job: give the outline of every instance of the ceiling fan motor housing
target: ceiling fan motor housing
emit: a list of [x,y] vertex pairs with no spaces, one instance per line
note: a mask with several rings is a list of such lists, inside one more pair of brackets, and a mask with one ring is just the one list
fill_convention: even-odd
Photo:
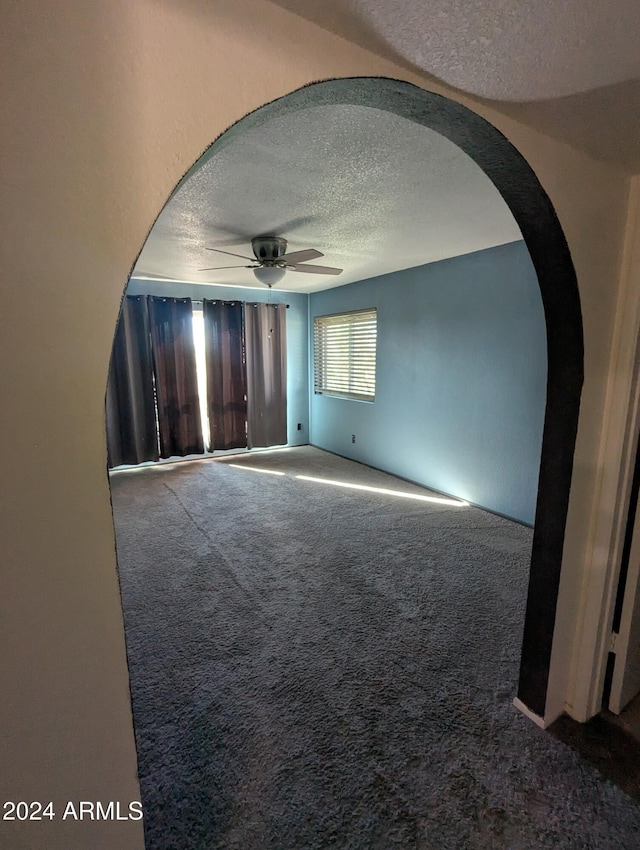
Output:
[[253,238],[251,243],[254,254],[257,260],[261,263],[267,266],[276,265],[279,258],[286,253],[287,245],[287,240],[281,237],[266,236],[262,237],[257,237]]

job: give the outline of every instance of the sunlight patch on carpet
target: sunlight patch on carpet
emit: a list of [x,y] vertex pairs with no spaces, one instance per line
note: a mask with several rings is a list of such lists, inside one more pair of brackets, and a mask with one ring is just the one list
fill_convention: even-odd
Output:
[[443,497],[429,496],[424,495],[362,485],[340,481],[312,477],[310,476],[297,475],[295,479],[299,480],[345,488],[409,499],[459,507],[468,507],[469,503],[465,501]]

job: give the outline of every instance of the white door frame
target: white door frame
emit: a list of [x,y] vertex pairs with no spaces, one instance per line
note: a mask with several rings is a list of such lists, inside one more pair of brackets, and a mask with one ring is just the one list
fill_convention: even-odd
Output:
[[[625,554],[622,567],[627,566],[622,598],[622,604],[620,608],[620,588],[618,592],[615,606],[618,623],[614,622],[615,653],[607,708],[616,714],[620,714],[630,700],[640,692],[639,646],[638,641],[640,622],[640,573],[640,514],[638,509],[640,505],[636,504],[633,513],[629,512],[625,540]],[[637,456],[636,454],[636,469],[634,473],[634,487],[637,487]]]
[[598,478],[588,534],[584,568],[585,579],[575,640],[570,682],[565,706],[568,713],[577,720],[584,722],[600,711],[608,656],[611,646],[612,623],[619,576],[640,417],[640,388],[638,384],[636,367],[640,326],[640,174],[630,179],[628,212],[613,337],[602,432],[598,462]]

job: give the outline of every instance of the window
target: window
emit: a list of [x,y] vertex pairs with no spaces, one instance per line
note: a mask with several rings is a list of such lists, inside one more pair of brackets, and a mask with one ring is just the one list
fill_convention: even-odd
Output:
[[377,313],[376,308],[346,313],[315,317],[314,322],[314,390],[317,393],[358,399],[373,402],[375,397],[376,350],[377,328]]
[[205,334],[203,308],[192,301],[192,323],[196,365],[197,382],[201,423],[205,452],[210,452],[210,431],[207,400],[207,387],[205,341]]

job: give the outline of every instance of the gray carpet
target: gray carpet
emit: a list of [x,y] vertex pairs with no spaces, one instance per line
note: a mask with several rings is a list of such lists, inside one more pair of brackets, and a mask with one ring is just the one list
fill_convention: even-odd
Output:
[[[640,807],[565,744],[535,726],[513,709],[532,531],[479,510],[408,500],[298,480],[295,475],[307,475],[425,494],[418,486],[305,446],[279,452],[113,473],[112,489],[147,845],[148,850],[310,850],[333,847],[345,850],[422,850],[630,848],[640,846]],[[287,473],[281,477],[233,467],[232,462]]]

